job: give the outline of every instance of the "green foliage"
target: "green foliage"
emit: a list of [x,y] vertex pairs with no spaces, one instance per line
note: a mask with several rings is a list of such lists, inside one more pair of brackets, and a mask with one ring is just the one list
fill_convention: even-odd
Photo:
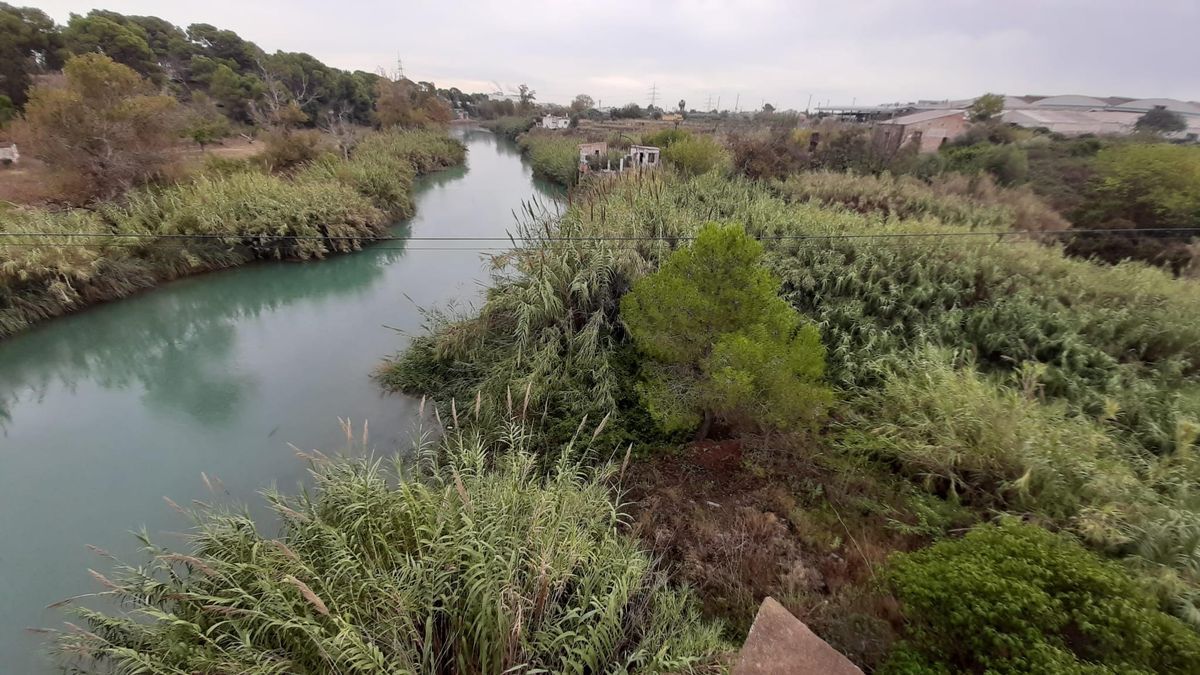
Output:
[[889,672],[994,672],[998,673],[1193,672],[1200,668],[1200,638],[1184,624],[1158,610],[1154,599],[1119,567],[1103,561],[1075,543],[1037,527],[1009,521],[977,527],[960,540],[945,541],[923,551],[896,557],[886,575],[908,618],[907,640],[885,669]]
[[518,143],[523,152],[527,155],[535,173],[540,176],[558,184],[569,187],[575,185],[578,177],[579,153],[578,147],[579,139],[564,136],[549,132],[532,131],[521,136]]
[[[397,132],[367,137],[347,162],[330,157],[300,170],[291,178],[263,174],[241,166],[203,174],[192,180],[160,189],[145,188],[129,192],[123,201],[103,204],[96,210],[55,211],[19,208],[0,212],[0,231],[11,233],[62,233],[62,237],[17,237],[0,251],[0,337],[11,335],[39,321],[98,302],[114,299],[186,274],[241,264],[256,258],[318,258],[336,252],[352,251],[384,233],[393,219],[411,215],[411,180],[416,171],[431,171],[463,160],[463,145],[441,135]],[[72,236],[68,233],[134,235],[118,240],[105,237]],[[217,237],[192,240],[175,238],[182,233]]]
[[536,119],[532,116],[503,116],[485,123],[484,126],[498,134],[509,138],[514,139],[528,131],[534,126]]
[[969,365],[957,369],[948,353],[934,350],[921,352],[895,370],[879,387],[865,390],[856,404],[855,416],[845,426],[844,441],[848,447],[888,463],[934,492],[977,506],[1034,512],[1061,523],[1072,522],[1082,530],[1100,528],[1080,514],[1085,508],[1136,493],[1138,478],[1131,456],[1094,421],[1071,416],[1063,405],[1046,405],[1033,398],[1037,391],[1036,366],[1026,367],[1026,392],[988,380]]
[[1028,174],[1028,156],[1023,148],[1014,144],[1001,144],[979,143],[965,146],[958,145],[948,146],[940,152],[945,157],[947,170],[968,173],[986,172],[996,179],[1001,185],[1010,186],[1024,182]]
[[62,39],[51,18],[42,10],[29,7],[16,7],[0,1],[0,96],[7,97],[15,107],[22,108],[27,98],[27,91],[35,74],[61,66],[61,59],[58,54]]
[[5,128],[17,115],[16,107],[11,98],[6,95],[0,94],[0,129]]
[[629,103],[624,106],[619,108],[614,108],[610,113],[610,117],[614,119],[638,119],[646,117],[647,113],[637,103]]
[[975,122],[982,122],[990,120],[997,117],[1003,112],[1005,99],[1003,95],[994,93],[985,93],[974,101],[969,110],[971,120]]
[[1157,107],[1148,111],[1138,118],[1135,124],[1135,128],[1140,131],[1146,131],[1159,134],[1186,131],[1188,122],[1179,114],[1165,108]]
[[677,128],[668,128],[642,136],[641,144],[653,146],[665,149],[677,142],[692,138],[692,134],[686,130]]
[[1137,223],[1139,227],[1193,227],[1200,222],[1200,148],[1167,144],[1139,144],[1116,145],[1099,151],[1094,159],[1096,201],[1092,207],[1098,211],[1097,220],[1121,218]]
[[116,21],[100,12],[94,11],[85,16],[73,14],[62,35],[66,48],[75,55],[93,53],[106,55],[113,60],[130,68],[142,76],[153,80],[162,74],[148,42],[148,37],[142,26]]
[[307,672],[448,672],[681,673],[714,666],[725,648],[716,626],[702,620],[691,594],[672,586],[623,527],[620,505],[612,503],[609,487],[616,467],[585,468],[570,447],[562,448],[549,475],[536,470],[537,458],[529,451],[527,430],[511,422],[448,435],[439,447],[415,447],[416,468],[408,471],[399,459],[390,471],[382,461],[313,458],[314,489],[293,498],[267,494],[283,527],[278,539],[262,536],[248,516],[214,510],[195,513],[197,530],[189,551],[176,552],[146,544],[150,560],[144,567],[121,566],[103,592],[123,604],[119,616],[78,609],[89,630],[66,633],[58,644],[67,662],[89,669],[250,673]]
[[638,348],[651,359],[643,392],[652,415],[667,429],[689,429],[711,415],[727,423],[762,424],[784,427],[804,427],[820,417],[830,396],[820,382],[824,372],[824,352],[818,331],[777,297],[778,279],[759,265],[763,249],[738,225],[710,225],[700,229],[693,244],[673,253],[657,272],[636,282],[621,302],[621,315]]
[[184,125],[184,133],[187,138],[201,147],[201,149],[230,135],[231,127],[228,118],[221,114],[217,107],[202,94],[198,94],[190,107]]
[[685,175],[691,176],[702,174],[727,165],[729,162],[728,155],[722,146],[710,136],[695,136],[697,137],[684,138],[671,143],[662,152],[664,161]]
[[933,217],[947,223],[983,230],[1002,230],[1008,228],[1024,231],[1064,230],[1071,225],[1026,188],[998,188],[986,173],[969,176],[955,174],[941,175],[926,181],[909,176],[894,175],[886,172],[877,176],[860,176],[846,173],[804,172],[789,178],[778,190],[793,201],[812,201],[824,204],[845,206],[855,211],[907,218]]

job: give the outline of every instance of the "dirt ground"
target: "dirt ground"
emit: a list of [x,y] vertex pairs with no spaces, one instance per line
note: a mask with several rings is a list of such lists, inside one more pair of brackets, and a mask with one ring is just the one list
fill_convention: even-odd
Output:
[[827,641],[868,671],[879,663],[894,638],[901,619],[895,600],[880,590],[878,574],[891,551],[913,549],[928,541],[903,527],[904,496],[870,475],[823,464],[820,450],[794,442],[754,439],[709,441],[640,461],[626,472],[628,508],[636,531],[676,576],[697,589],[707,614],[724,620],[730,639],[743,639],[762,599],[769,594]]

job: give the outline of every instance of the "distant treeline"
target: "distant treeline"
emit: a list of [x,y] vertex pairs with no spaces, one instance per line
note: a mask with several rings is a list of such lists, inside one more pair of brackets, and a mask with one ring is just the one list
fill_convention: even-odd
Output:
[[[0,2],[0,122],[22,110],[38,77],[55,74],[71,56],[99,52],[128,67],[186,103],[199,95],[215,103],[232,122],[251,124],[272,99],[285,98],[297,102],[312,125],[332,115],[360,125],[374,124],[376,103],[381,94],[381,81],[403,81],[403,77],[330,67],[308,53],[278,51],[270,53],[232,31],[199,22],[183,28],[157,17],[125,15],[107,10],[94,10],[85,15],[73,14],[65,26],[57,24],[41,9],[14,6]],[[419,91],[481,118],[514,113],[513,101],[489,101],[486,94],[467,94],[455,88],[439,89],[431,82],[412,82]]]

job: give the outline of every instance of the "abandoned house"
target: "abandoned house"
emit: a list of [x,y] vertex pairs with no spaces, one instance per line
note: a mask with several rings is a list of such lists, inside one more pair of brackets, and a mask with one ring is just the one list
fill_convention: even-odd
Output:
[[874,144],[884,151],[894,151],[910,143],[916,143],[920,153],[935,152],[944,144],[964,134],[970,125],[965,111],[960,109],[922,111],[877,124],[875,129]]
[[608,146],[606,142],[595,142],[593,143],[583,143],[578,146],[580,170],[585,173],[594,169],[611,168],[605,166],[608,159]]
[[634,168],[657,168],[660,163],[660,148],[653,146],[635,145],[631,145],[629,153],[629,165]]
[[547,114],[542,118],[540,123],[542,128],[550,130],[555,130],[568,129],[570,126],[570,118],[565,116],[556,116],[551,114]]

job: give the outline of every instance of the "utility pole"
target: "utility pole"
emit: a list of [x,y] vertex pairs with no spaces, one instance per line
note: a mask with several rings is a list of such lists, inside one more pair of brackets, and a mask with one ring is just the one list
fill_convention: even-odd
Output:
[[650,101],[649,106],[654,108],[657,98],[657,89],[656,84],[652,84],[649,94]]
[[735,103],[735,108],[734,112],[736,113],[739,112],[740,108],[740,92],[738,92],[736,96]]
[[707,112],[713,111],[712,104],[712,94],[708,94],[705,110]]
[[722,96],[718,95],[717,104],[717,109],[716,107],[717,112],[720,112],[720,101],[721,97]]
[[808,117],[811,106],[812,99],[813,95],[810,93],[808,96],[808,101],[806,105],[805,115]]

